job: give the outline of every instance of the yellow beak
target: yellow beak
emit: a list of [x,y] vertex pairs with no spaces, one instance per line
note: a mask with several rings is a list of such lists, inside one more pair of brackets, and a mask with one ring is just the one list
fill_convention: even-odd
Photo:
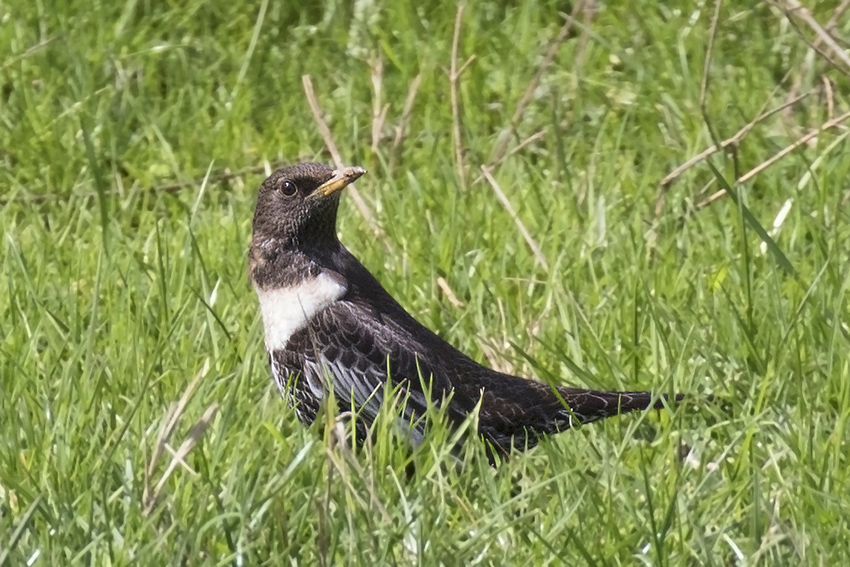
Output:
[[326,197],[341,190],[366,173],[366,170],[360,167],[350,167],[339,169],[334,171],[333,176],[327,181],[318,187],[310,196],[313,197]]

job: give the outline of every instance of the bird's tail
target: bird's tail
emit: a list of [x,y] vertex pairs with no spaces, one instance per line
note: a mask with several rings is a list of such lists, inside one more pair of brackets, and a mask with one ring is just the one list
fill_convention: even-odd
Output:
[[[619,414],[648,409],[662,409],[669,396],[665,395],[658,396],[646,391],[630,392],[618,392],[598,391],[559,387],[557,391],[562,400],[562,409],[558,410],[559,417],[571,426],[576,422],[585,424]],[[684,398],[684,394],[677,394],[674,399],[678,401]]]
[[[491,460],[495,454],[508,455],[512,449],[527,449],[536,445],[541,436],[567,430],[579,424],[586,424],[623,413],[641,410],[663,408],[668,397],[644,391],[630,392],[614,392],[551,386],[541,382],[500,374],[501,381],[494,387],[482,389],[481,406],[479,418],[479,433],[491,443]],[[682,400],[684,396],[677,393],[674,400]]]

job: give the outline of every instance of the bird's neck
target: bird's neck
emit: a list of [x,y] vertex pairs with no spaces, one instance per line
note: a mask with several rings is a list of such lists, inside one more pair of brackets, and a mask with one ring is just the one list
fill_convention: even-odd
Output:
[[306,250],[301,247],[293,247],[292,242],[284,242],[274,238],[262,238],[255,235],[249,253],[249,270],[252,281],[257,289],[272,289],[291,286],[307,278],[315,277],[330,266],[330,259],[341,246],[336,238],[326,242],[315,242]]

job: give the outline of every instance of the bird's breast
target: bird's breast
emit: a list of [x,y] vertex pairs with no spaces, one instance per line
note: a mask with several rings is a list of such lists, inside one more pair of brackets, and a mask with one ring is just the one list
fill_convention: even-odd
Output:
[[336,274],[323,271],[316,276],[307,278],[296,284],[284,287],[266,288],[254,287],[257,293],[264,326],[266,348],[268,352],[284,348],[292,335],[305,326],[319,312],[341,298],[347,292],[347,287]]

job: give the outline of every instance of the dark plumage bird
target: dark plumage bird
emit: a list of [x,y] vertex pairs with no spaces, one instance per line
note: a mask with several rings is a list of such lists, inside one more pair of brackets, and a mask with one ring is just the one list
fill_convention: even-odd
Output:
[[[491,370],[470,359],[414,319],[337,239],[335,227],[341,190],[366,172],[358,167],[335,170],[325,165],[308,163],[280,169],[267,178],[260,189],[253,224],[253,237],[249,253],[250,275],[258,296],[265,330],[265,344],[274,379],[302,422],[312,424],[329,387],[333,387],[340,412],[355,410],[359,423],[371,424],[379,411],[388,377],[408,394],[403,416],[412,422],[427,406],[426,394],[438,402],[448,400],[448,418],[459,423],[480,403],[479,433],[498,453],[535,446],[541,436],[625,412],[662,407],[662,401],[647,392],[609,392],[553,386]],[[413,427],[414,440],[421,439],[421,424]]]

